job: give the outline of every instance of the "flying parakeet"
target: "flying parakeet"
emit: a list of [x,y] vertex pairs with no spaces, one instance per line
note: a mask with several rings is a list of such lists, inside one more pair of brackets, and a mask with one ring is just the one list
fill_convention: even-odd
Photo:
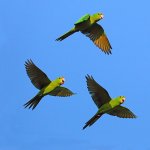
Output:
[[61,86],[65,81],[64,77],[60,77],[52,81],[48,78],[46,74],[35,65],[32,61],[33,60],[28,60],[25,62],[25,66],[27,74],[29,77],[32,83],[36,88],[40,90],[36,95],[36,96],[31,99],[31,100],[24,104],[25,108],[28,107],[34,109],[43,97],[47,95],[56,96],[64,97],[73,95],[74,93],[68,89],[64,87]]
[[103,52],[107,54],[111,54],[111,50],[112,48],[108,39],[104,31],[104,30],[101,25],[97,24],[98,21],[102,19],[103,19],[104,15],[101,13],[97,13],[92,15],[88,14],[87,14],[82,17],[76,22],[75,23],[73,28],[69,31],[63,35],[56,39],[56,41],[61,41],[63,40],[74,33],[79,31],[91,39],[96,46],[100,48]]
[[125,100],[125,97],[123,96],[119,96],[115,98],[112,99],[109,95],[109,93],[101,86],[94,80],[92,76],[87,75],[86,78],[87,86],[88,90],[91,95],[92,98],[94,102],[98,108],[98,110],[96,114],[87,122],[83,128],[84,129],[88,126],[90,126],[94,124],[103,114],[107,114],[115,116],[122,118],[136,118],[135,114],[128,109],[128,108],[121,106],[122,102],[123,104]]

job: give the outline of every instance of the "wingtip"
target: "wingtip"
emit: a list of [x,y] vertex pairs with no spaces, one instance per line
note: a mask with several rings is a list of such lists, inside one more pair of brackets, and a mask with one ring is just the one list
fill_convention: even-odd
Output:
[[110,49],[107,51],[105,51],[103,50],[104,53],[108,55],[112,55],[112,53]]
[[92,78],[92,75],[87,74],[85,77],[87,79]]
[[33,63],[32,59],[28,59],[26,60],[24,65],[27,66],[30,64],[34,64]]
[[87,75],[89,74],[85,75],[86,80],[87,79],[89,75]]
[[132,119],[135,119],[139,117],[133,113],[132,114]]
[[[70,97],[76,95],[78,93],[72,93],[71,95],[67,95],[66,97]],[[61,96],[60,95],[60,97],[61,97]]]
[[110,44],[110,49],[112,49],[112,46]]
[[95,81],[92,75],[88,75],[88,73],[86,77],[85,75],[86,79],[86,82],[88,82],[88,80],[94,80]]
[[112,52],[110,51],[107,52],[108,55],[112,55]]

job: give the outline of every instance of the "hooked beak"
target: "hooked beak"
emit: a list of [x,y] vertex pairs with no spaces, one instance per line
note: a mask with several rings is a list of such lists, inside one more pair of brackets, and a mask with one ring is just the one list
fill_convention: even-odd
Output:
[[64,77],[61,82],[61,85],[64,84],[65,80]]
[[125,97],[123,97],[121,103],[124,103],[125,99]]
[[102,15],[101,13],[101,19],[105,18],[104,17],[103,13]]

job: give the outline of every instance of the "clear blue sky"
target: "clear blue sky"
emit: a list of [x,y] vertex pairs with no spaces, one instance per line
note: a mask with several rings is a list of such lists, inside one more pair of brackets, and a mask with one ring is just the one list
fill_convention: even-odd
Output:
[[[59,150],[81,150],[146,150],[150,149],[150,90],[150,42],[149,38],[150,32],[150,0],[137,1],[133,0],[119,1],[121,0],[112,1],[98,0],[100,1],[86,0],[74,0],[76,1],[66,0],[55,1],[49,0],[0,0],[0,51],[1,55],[0,63],[1,83],[0,92],[1,90],[0,111],[0,150],[34,150],[32,149],[40,150],[46,149]],[[137,119],[122,119],[115,117],[105,115],[95,123],[92,127],[82,130],[85,123],[96,113],[97,109],[90,96],[87,89],[85,79],[85,74],[93,75],[96,81],[106,88],[112,97],[122,95],[126,95],[126,101],[123,105],[131,109],[138,117]],[[68,87],[77,94],[74,96],[66,98],[52,97],[48,96],[43,99],[34,111],[23,108],[23,104],[33,97],[38,91],[31,83],[26,74],[24,66],[24,62],[31,58],[52,80],[63,75],[66,79],[64,86]],[[77,20],[86,13],[92,14],[101,11],[104,15],[104,19],[99,22],[105,30],[113,48],[110,56],[104,54],[87,38],[80,33],[76,33],[67,39],[61,42],[55,42],[56,38],[70,29]]]

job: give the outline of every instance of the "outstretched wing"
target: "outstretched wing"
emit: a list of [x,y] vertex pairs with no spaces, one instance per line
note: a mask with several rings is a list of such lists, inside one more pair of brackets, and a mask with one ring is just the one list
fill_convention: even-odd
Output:
[[36,88],[41,89],[46,86],[51,82],[45,73],[38,68],[32,61],[31,58],[29,61],[28,59],[25,63],[25,65],[26,71],[31,81]]
[[73,24],[76,25],[82,23],[85,21],[86,21],[91,17],[89,16],[91,15],[87,14],[83,16],[76,22]]
[[122,118],[136,118],[136,115],[127,108],[122,106],[118,106],[110,112],[107,114],[115,116]]
[[74,93],[70,90],[64,87],[60,87],[60,86],[54,89],[54,90],[49,93],[49,95],[54,96],[56,96],[65,97],[74,95]]
[[105,33],[103,27],[96,23],[95,24],[91,26],[91,27],[87,29],[82,31],[83,35],[84,34],[92,40],[94,44],[98,47],[106,54],[111,54],[111,50],[112,48],[108,39]]
[[91,95],[92,98],[94,102],[97,106],[99,108],[104,104],[110,101],[111,99],[111,97],[110,97],[108,92],[101,86],[96,82],[92,76],[87,75],[86,78],[87,86],[88,90]]

